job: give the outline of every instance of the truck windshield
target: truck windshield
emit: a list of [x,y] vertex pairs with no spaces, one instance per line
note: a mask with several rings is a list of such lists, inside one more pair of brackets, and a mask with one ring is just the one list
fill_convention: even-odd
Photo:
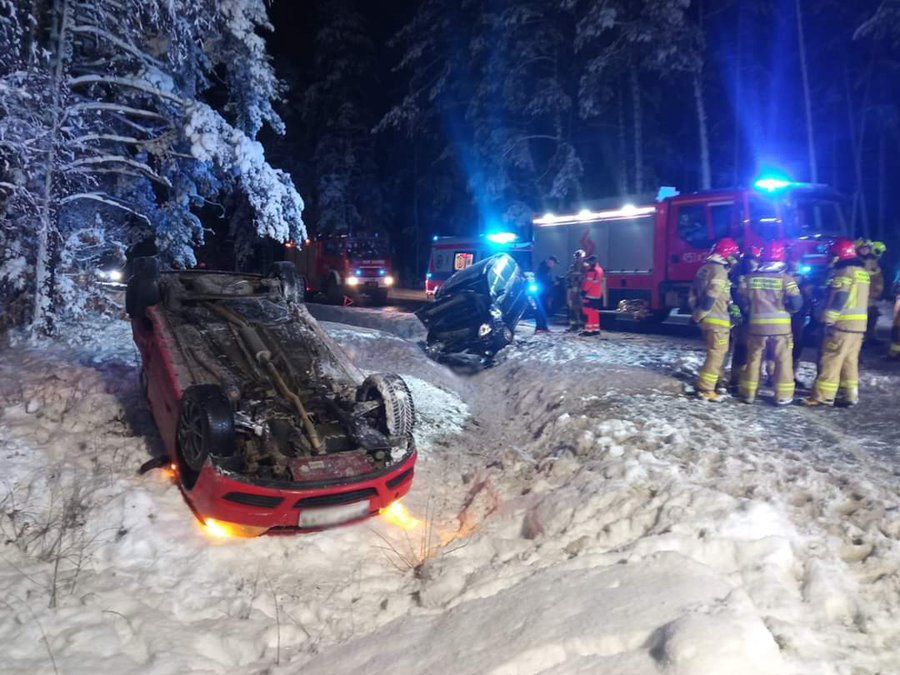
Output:
[[379,239],[355,239],[348,242],[347,248],[348,254],[351,258],[363,260],[380,259],[388,258],[388,252],[386,242]]
[[841,205],[838,201],[812,198],[799,197],[786,208],[785,217],[788,235],[793,238],[815,235],[838,236],[845,236],[846,228]]

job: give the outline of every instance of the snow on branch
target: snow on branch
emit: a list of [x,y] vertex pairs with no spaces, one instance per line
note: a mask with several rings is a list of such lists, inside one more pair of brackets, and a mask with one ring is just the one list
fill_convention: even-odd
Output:
[[146,176],[159,183],[171,188],[172,184],[168,179],[160,175],[151,168],[145,164],[136,160],[115,155],[101,155],[103,156],[81,158],[62,166],[61,169],[65,171],[109,163],[118,164],[123,164],[133,168],[141,174]]
[[138,212],[107,194],[98,192],[94,192],[86,193],[85,192],[68,195],[60,200],[60,204],[64,204],[80,200],[89,200],[98,202],[112,206],[130,213],[146,222],[150,224],[149,219],[143,214]]
[[97,83],[117,85],[135,89],[181,105],[185,103],[184,99],[169,92],[151,86],[141,79],[99,75],[86,75],[72,78],[68,80],[69,86],[74,87],[86,84]]
[[92,25],[77,25],[69,28],[72,33],[81,34],[88,34],[103,38],[110,43],[144,62],[151,64],[162,69],[163,64],[153,57],[138,49],[133,45],[102,29]]

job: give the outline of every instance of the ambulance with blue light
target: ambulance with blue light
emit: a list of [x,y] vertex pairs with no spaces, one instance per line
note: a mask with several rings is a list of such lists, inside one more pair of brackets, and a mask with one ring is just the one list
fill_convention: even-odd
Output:
[[520,241],[518,236],[509,232],[493,232],[474,237],[434,237],[425,282],[426,297],[432,301],[436,292],[452,274],[467,268],[484,259],[498,253],[507,253],[516,261],[523,272],[530,272],[532,268],[532,241]]
[[840,196],[826,185],[793,182],[780,177],[763,177],[750,188],[714,190],[683,194],[665,187],[653,204],[627,204],[615,209],[598,210],[584,209],[572,214],[545,214],[533,219],[533,260],[542,260],[552,255],[567,262],[577,248],[596,256],[606,273],[608,295],[606,308],[637,320],[664,320],[673,308],[686,310],[690,285],[713,244],[721,238],[731,237],[744,247],[778,239],[786,242],[796,274],[824,278],[830,261],[827,252],[830,239],[849,235]]

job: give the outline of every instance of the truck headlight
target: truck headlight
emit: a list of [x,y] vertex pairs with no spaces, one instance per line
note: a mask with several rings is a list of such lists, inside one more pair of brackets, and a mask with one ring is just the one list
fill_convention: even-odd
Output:
[[383,277],[384,282],[385,286],[392,286],[394,283],[394,279],[393,277],[388,275],[388,276]]
[[491,333],[492,329],[490,324],[485,323],[480,325],[478,332],[479,337],[482,338],[486,336]]
[[348,276],[345,281],[347,286],[354,287],[358,285],[359,283],[359,279],[355,276]]

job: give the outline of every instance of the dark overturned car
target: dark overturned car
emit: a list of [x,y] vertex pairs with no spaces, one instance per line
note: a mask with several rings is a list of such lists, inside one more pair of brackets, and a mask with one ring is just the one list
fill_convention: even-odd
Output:
[[426,350],[431,357],[443,362],[461,365],[490,365],[498,352],[513,342],[515,326],[531,303],[527,294],[527,281],[514,259],[506,254],[496,254],[456,273],[447,280],[436,293],[434,303],[416,312],[417,316],[427,329]]
[[141,384],[182,490],[195,515],[214,533],[244,535],[311,531],[368,518],[409,491],[417,454],[413,438],[414,406],[408,387],[399,376],[387,374],[362,375],[315,321],[304,305],[304,280],[289,263],[276,263],[267,276],[199,271],[161,272],[156,258],[137,258],[126,290],[126,306],[142,361]]

